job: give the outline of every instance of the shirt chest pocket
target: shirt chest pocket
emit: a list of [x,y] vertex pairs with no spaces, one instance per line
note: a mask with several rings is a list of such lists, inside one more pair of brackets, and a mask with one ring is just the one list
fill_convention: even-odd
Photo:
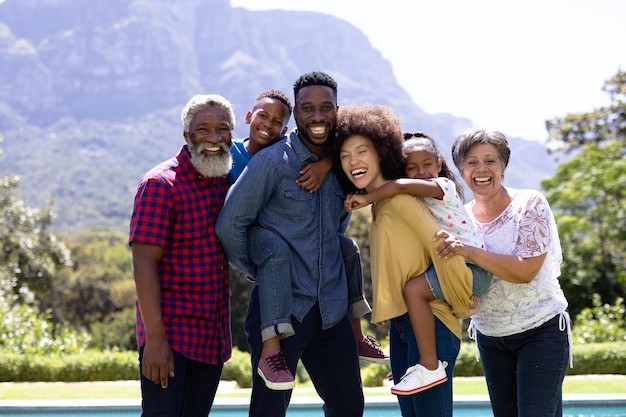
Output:
[[295,222],[302,222],[311,219],[315,210],[313,198],[314,194],[305,190],[296,184],[295,184],[284,189],[284,199],[283,214],[286,219]]

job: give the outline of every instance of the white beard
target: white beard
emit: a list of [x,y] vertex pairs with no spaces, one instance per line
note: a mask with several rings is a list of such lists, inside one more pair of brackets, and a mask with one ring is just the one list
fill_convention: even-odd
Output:
[[232,167],[233,160],[230,151],[230,146],[225,143],[220,143],[219,145],[223,151],[221,155],[217,156],[207,156],[202,153],[203,146],[194,146],[190,145],[189,149],[191,157],[191,163],[198,172],[205,177],[213,178],[214,177],[226,176]]

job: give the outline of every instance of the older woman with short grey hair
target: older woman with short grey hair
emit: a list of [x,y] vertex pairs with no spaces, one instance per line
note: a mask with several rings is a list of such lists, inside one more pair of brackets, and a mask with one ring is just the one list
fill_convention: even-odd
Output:
[[562,255],[557,227],[548,202],[542,194],[534,190],[508,188],[502,182],[511,152],[506,137],[500,132],[481,129],[470,129],[460,134],[453,143],[452,153],[455,164],[474,195],[474,199],[465,206],[485,243],[485,249],[464,245],[457,239],[442,232],[437,233],[447,239],[438,246],[438,255],[445,257],[460,254],[495,275],[488,293],[480,299],[477,313],[472,318],[470,328],[475,330],[476,339],[495,417],[536,416],[562,416],[562,385],[571,355],[570,319],[567,310],[568,304],[558,280]]

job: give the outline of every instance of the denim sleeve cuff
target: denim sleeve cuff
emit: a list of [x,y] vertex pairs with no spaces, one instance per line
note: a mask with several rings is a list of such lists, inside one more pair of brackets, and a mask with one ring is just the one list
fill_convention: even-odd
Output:
[[281,339],[294,335],[295,333],[291,323],[278,323],[274,325],[267,327],[261,330],[261,336],[263,342],[276,336],[280,336]]
[[349,310],[350,308],[351,317],[354,318],[359,318],[371,312],[372,310],[369,304],[366,299],[362,299],[350,305]]

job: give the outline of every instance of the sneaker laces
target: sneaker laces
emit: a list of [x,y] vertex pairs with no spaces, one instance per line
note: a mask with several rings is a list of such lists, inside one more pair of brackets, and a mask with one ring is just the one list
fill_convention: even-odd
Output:
[[370,335],[368,335],[362,340],[373,348],[377,350],[381,350],[380,348],[381,344],[378,342],[376,338]]
[[415,369],[416,371],[417,365],[414,365],[408,368],[407,369],[404,374],[400,379],[400,381],[404,380],[405,378],[406,377],[411,374]]
[[265,359],[268,363],[271,369],[275,372],[283,370],[287,370],[288,372],[288,368],[284,355],[280,352],[274,355],[270,356],[269,356]]

